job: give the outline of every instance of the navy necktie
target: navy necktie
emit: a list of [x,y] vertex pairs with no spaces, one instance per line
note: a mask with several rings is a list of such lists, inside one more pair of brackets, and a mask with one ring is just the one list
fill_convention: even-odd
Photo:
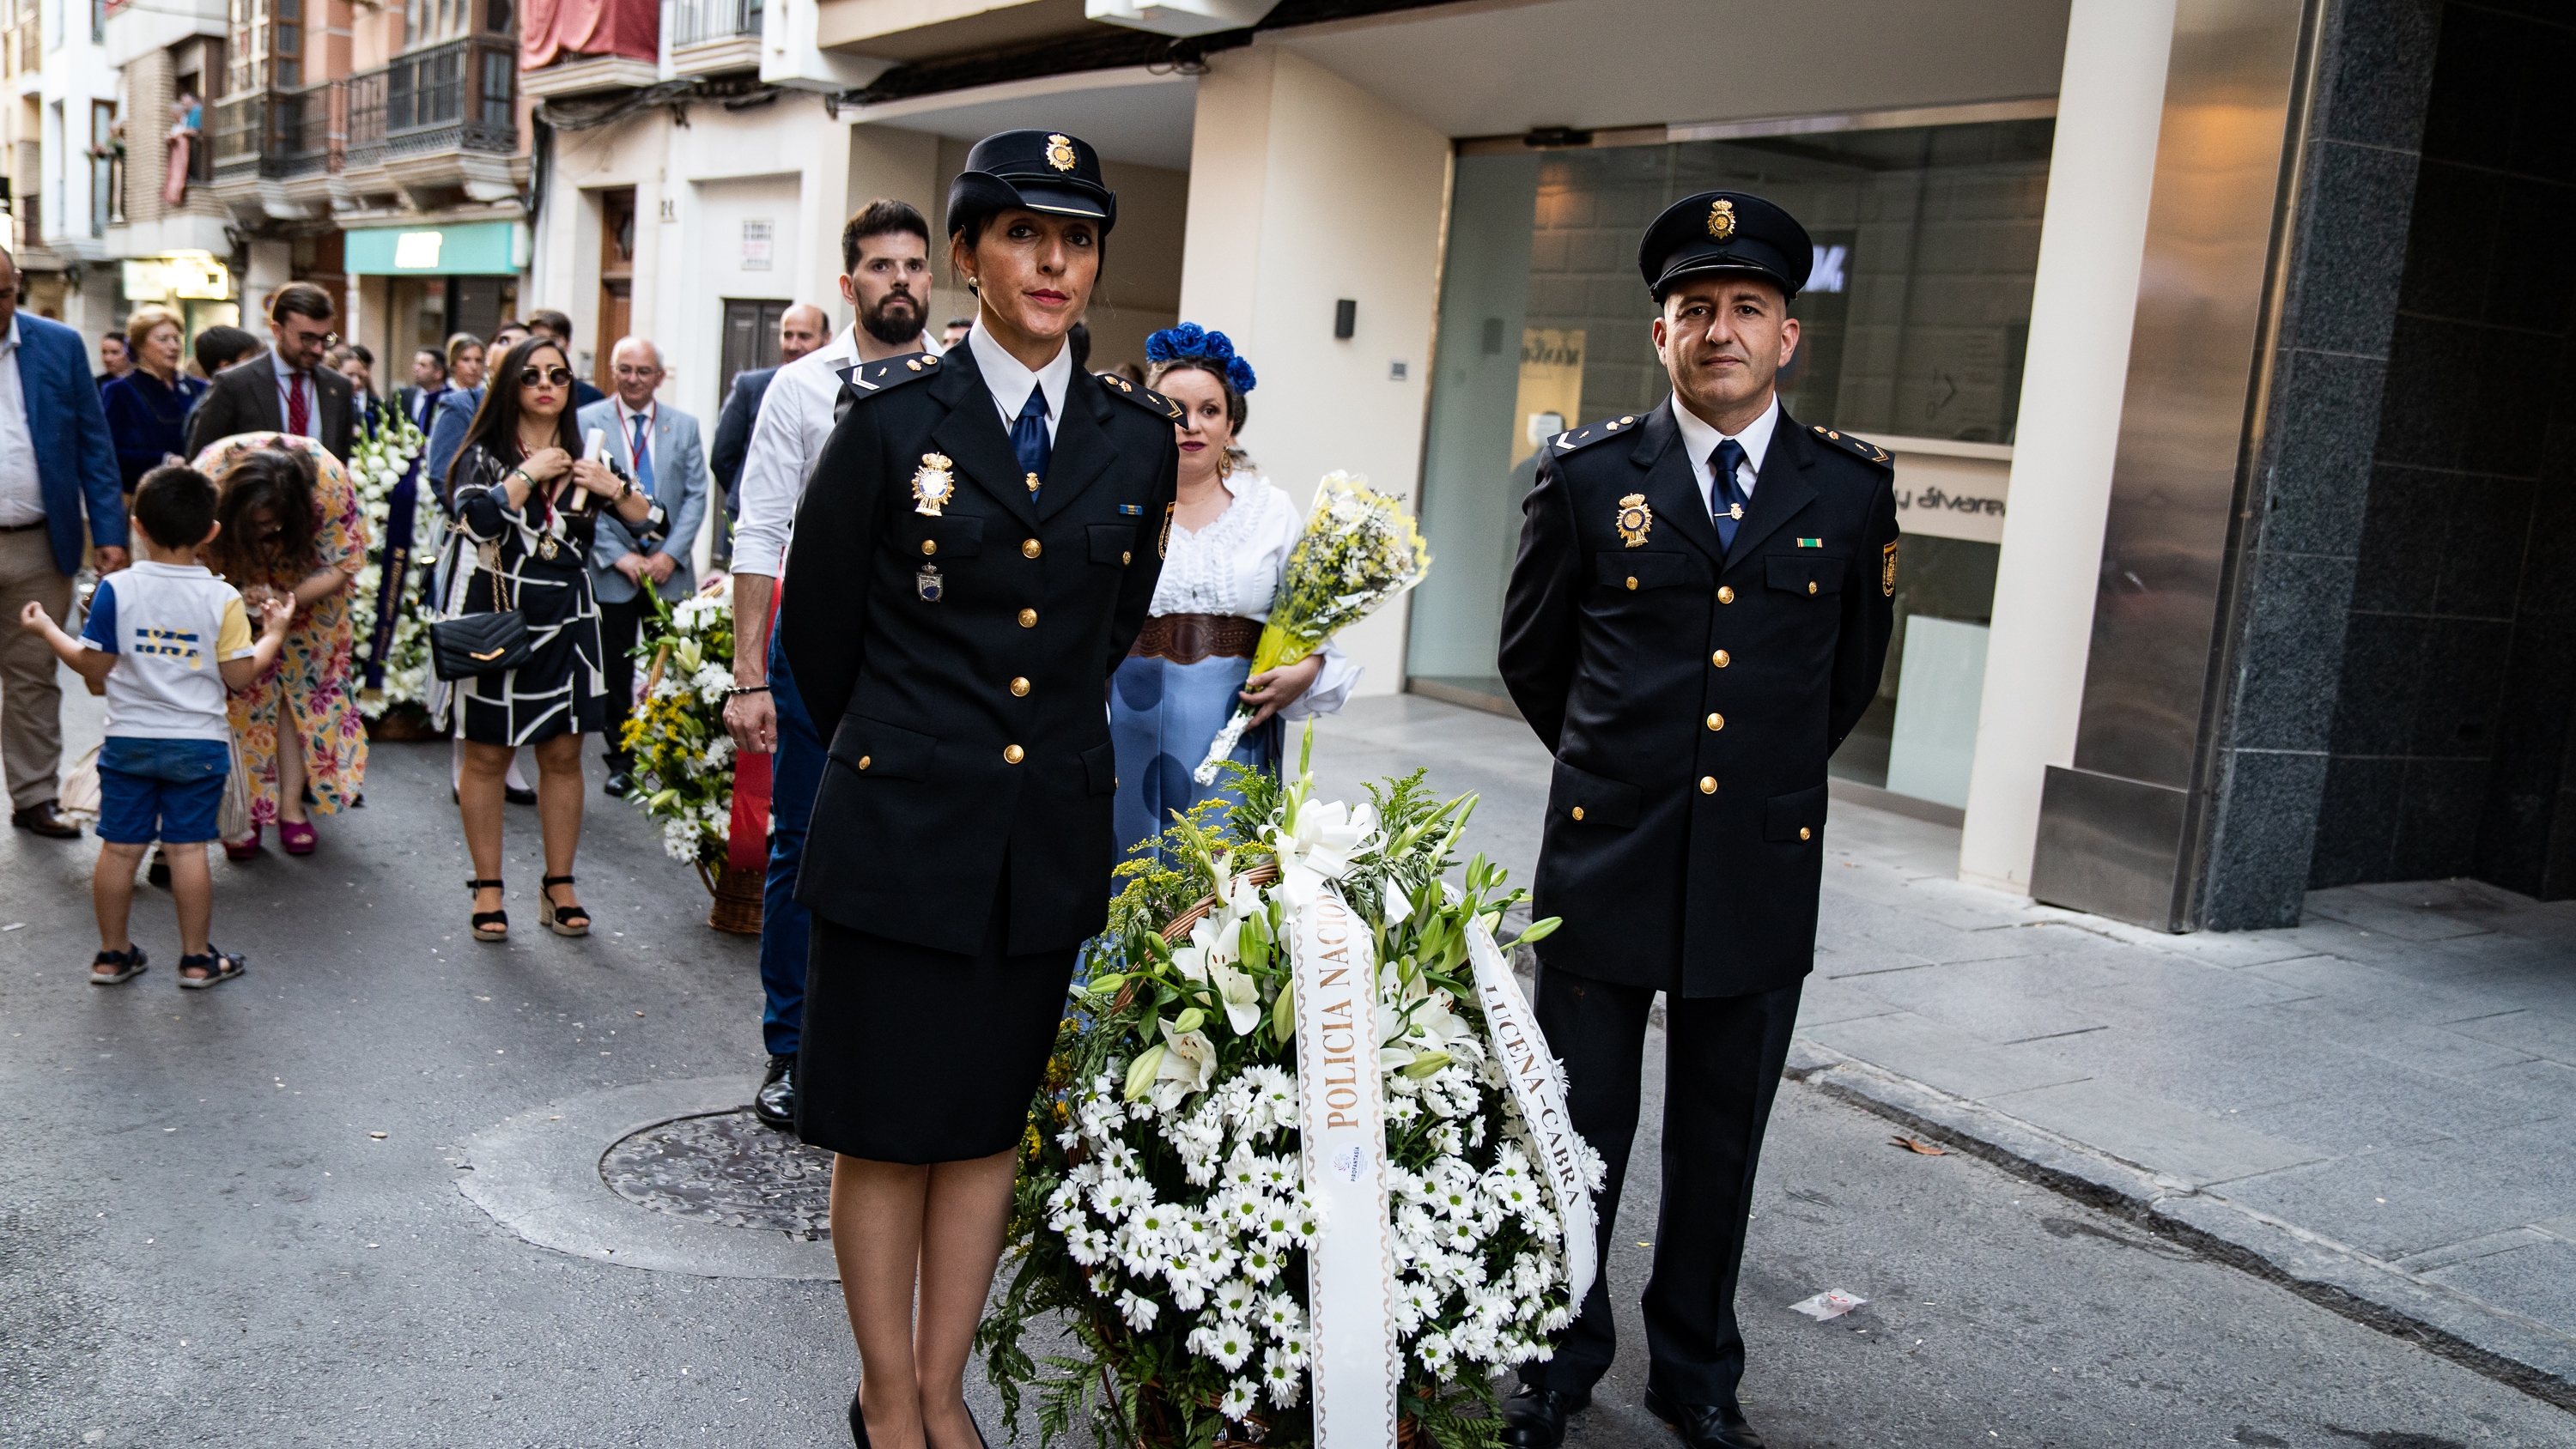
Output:
[[1731,550],[1746,499],[1738,477],[1738,469],[1747,462],[1747,455],[1741,444],[1733,439],[1723,439],[1709,460],[1715,483],[1711,496],[1713,521],[1720,537],[1722,549]]
[[1042,386],[1033,385],[1026,403],[1011,429],[1012,444],[1032,501],[1036,499],[1047,472],[1051,455],[1051,443],[1046,424],[1048,413],[1047,401]]
[[636,414],[631,419],[630,453],[637,487],[648,495],[653,492],[653,478],[647,414]]

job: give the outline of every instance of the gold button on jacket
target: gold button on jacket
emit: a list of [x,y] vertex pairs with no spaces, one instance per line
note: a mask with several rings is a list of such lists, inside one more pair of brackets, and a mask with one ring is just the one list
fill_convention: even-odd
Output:
[[1024,697],[1029,694],[1031,687],[1030,681],[1024,677],[1014,677],[1009,684],[1009,692],[1016,697]]
[[1583,807],[1578,805],[1573,807],[1570,812],[1571,818],[1577,821],[1584,819],[1585,813]]
[[1026,558],[1035,559],[1041,556],[1043,549],[1041,541],[1035,538],[1029,538],[1024,540],[1019,549]]
[[1003,756],[1006,762],[1012,764],[1021,763],[1025,756],[1022,747],[1016,744],[1009,744],[1003,751]]
[[1706,727],[1712,731],[1722,730],[1725,726],[1725,720],[1722,714],[1713,712],[1706,717]]
[[1722,669],[1728,667],[1731,661],[1731,657],[1728,651],[1721,649],[1714,652],[1711,657],[1712,666]]
[[1717,791],[1718,783],[1713,776],[1703,776],[1698,783],[1700,792],[1704,794],[1713,794]]
[[1025,607],[1018,611],[1017,621],[1021,628],[1033,628],[1037,622],[1037,611],[1033,608]]
[[1718,601],[1722,604],[1731,604],[1735,598],[1735,593],[1731,586],[1721,585],[1717,592]]

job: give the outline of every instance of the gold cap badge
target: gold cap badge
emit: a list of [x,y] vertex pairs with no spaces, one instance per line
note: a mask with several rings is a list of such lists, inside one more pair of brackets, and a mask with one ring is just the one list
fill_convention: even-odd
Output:
[[1736,229],[1736,219],[1731,200],[1721,198],[1713,202],[1707,224],[1707,229],[1712,238],[1721,242],[1730,240]]
[[1635,548],[1645,544],[1654,521],[1652,509],[1642,494],[1631,493],[1620,498],[1614,525],[1626,547]]
[[1076,169],[1078,158],[1070,138],[1061,134],[1049,134],[1046,158],[1051,166],[1061,172],[1070,172]]

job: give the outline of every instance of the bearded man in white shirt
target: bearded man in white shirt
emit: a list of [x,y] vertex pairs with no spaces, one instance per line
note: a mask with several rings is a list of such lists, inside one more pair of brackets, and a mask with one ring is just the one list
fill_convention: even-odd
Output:
[[837,420],[842,371],[856,363],[942,351],[925,330],[931,282],[928,223],[918,209],[902,201],[880,198],[853,214],[843,229],[841,294],[857,315],[852,325],[821,348],[779,368],[764,395],[738,485],[740,506],[734,542],[735,692],[725,708],[726,723],[743,755],[771,755],[771,852],[765,885],[761,952],[767,1073],[753,1103],[758,1117],[773,1128],[788,1129],[794,1121],[793,1063],[800,1044],[809,916],[793,897],[806,829],[825,760],[825,745],[804,710],[776,641],[773,608],[796,506]]

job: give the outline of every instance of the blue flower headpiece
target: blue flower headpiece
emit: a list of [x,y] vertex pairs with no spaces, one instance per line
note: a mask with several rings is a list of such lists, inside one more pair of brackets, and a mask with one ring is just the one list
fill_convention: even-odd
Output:
[[1247,394],[1256,387],[1256,375],[1248,361],[1237,355],[1229,338],[1223,332],[1204,329],[1195,323],[1183,322],[1174,327],[1154,332],[1147,341],[1148,360],[1158,364],[1184,359],[1204,360],[1220,364],[1227,380],[1238,391]]

